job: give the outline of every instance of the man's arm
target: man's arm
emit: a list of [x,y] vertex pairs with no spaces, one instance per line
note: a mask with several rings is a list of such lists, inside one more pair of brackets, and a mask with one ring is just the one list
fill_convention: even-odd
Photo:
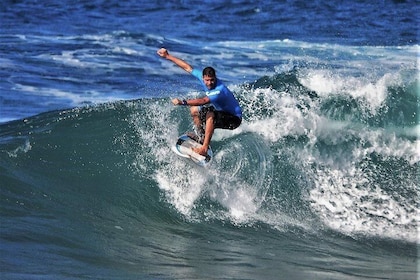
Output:
[[185,70],[186,72],[191,73],[193,69],[191,65],[190,65],[186,62],[176,57],[169,54],[169,53],[166,48],[162,48],[157,51],[157,53],[158,55],[171,61],[177,65],[181,68]]
[[205,96],[205,97],[195,99],[183,100],[177,99],[179,98],[172,99],[172,103],[175,105],[180,105],[195,106],[199,106],[204,105],[210,103],[210,101],[209,97]]

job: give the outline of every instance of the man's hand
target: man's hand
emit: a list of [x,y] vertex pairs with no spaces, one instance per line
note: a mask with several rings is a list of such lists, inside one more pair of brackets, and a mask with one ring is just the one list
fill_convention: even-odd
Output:
[[169,54],[169,53],[166,48],[162,48],[158,50],[157,53],[160,57],[162,57],[171,61],[186,71],[186,72],[191,73],[193,69],[191,65],[190,65],[186,62],[180,59]]
[[158,55],[164,58],[166,58],[169,54],[167,50],[168,49],[162,48],[158,50],[157,53]]
[[177,98],[173,99],[172,100],[173,105],[179,105],[183,102]]
[[[174,105],[180,105],[195,106],[199,106],[207,104],[211,103],[210,102],[210,100],[208,96],[203,96],[205,97],[194,99],[189,99],[186,101],[184,98],[183,100],[176,98],[171,100],[171,101],[173,104]],[[188,103],[183,103],[186,102],[188,101]]]

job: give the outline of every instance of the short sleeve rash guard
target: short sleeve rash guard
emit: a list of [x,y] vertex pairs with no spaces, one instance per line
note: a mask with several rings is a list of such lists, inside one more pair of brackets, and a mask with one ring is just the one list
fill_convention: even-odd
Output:
[[206,94],[209,98],[211,103],[215,108],[216,110],[221,111],[227,112],[240,118],[242,118],[242,112],[240,106],[238,102],[231,91],[218,79],[216,79],[216,86],[213,90],[208,90],[202,78],[202,74],[199,70],[193,69],[191,73],[194,76],[199,80],[204,89]]

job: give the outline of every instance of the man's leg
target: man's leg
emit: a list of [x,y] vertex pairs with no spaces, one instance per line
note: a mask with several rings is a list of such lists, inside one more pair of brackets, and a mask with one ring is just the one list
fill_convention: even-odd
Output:
[[190,111],[193,121],[193,122],[197,130],[197,132],[201,134],[197,136],[202,137],[204,133],[201,119],[200,118],[200,114],[199,107],[197,106],[192,106],[190,107]]
[[204,139],[203,143],[201,148],[197,149],[193,149],[195,152],[205,156],[207,153],[210,143],[215,128],[214,123],[214,112],[210,111],[206,113],[206,125]]
[[212,136],[214,132],[215,127],[214,124],[214,116],[215,116],[214,112],[210,111],[206,113],[206,123],[205,134],[202,149],[205,155],[206,154],[211,141]]

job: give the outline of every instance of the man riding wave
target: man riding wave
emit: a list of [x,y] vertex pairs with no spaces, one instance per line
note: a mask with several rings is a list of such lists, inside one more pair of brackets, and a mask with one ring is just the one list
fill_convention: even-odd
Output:
[[213,133],[215,128],[228,129],[235,129],[242,123],[242,111],[238,101],[230,90],[217,78],[215,69],[211,67],[207,67],[201,72],[190,65],[186,62],[170,54],[164,47],[156,51],[158,55],[171,61],[198,79],[204,88],[206,96],[194,99],[183,100],[176,98],[171,101],[175,105],[181,105],[190,106],[190,112],[197,131],[200,138],[204,137],[202,140],[202,147],[193,150],[201,155],[206,155],[208,150]]

